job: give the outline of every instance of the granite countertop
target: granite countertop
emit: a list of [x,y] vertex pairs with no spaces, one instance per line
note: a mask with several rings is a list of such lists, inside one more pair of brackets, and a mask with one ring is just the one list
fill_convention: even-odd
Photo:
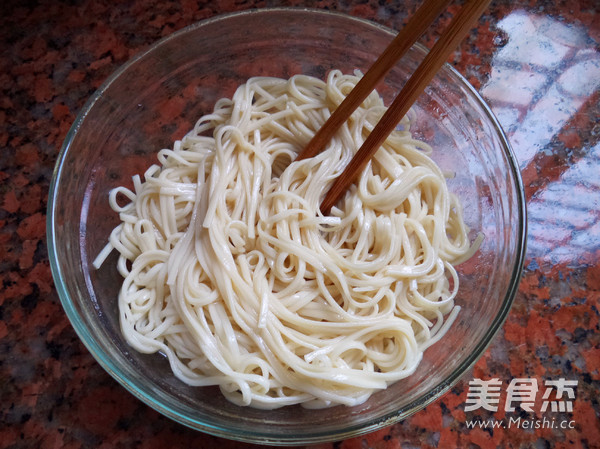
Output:
[[[600,261],[600,4],[595,0],[494,0],[477,27],[449,60],[488,101],[508,135],[520,165],[528,203],[528,248],[522,282],[506,323],[478,363],[446,395],[412,417],[368,435],[313,447],[325,448],[550,448],[588,448],[600,446],[600,334],[599,329]],[[180,0],[22,1],[4,0],[0,6],[0,184],[0,448],[75,448],[254,447],[191,431],[154,411],[127,392],[101,368],[78,339],[61,306],[50,272],[45,236],[47,198],[53,168],[66,133],[88,97],[120,65],[162,37],[195,22],[226,12],[273,6],[301,6],[337,10],[399,29],[420,2],[407,0],[403,6],[388,0],[297,1],[225,0],[216,2]],[[496,378],[501,383],[498,410],[469,406],[469,389],[474,392],[478,381],[492,387]],[[531,410],[513,414],[507,409],[509,389],[524,391],[535,382],[539,389]],[[435,26],[421,41],[430,47],[439,33]],[[540,418],[543,406],[550,412],[550,425]],[[522,421],[495,428],[491,421],[507,424],[511,417]],[[453,5],[441,23],[457,11]]]

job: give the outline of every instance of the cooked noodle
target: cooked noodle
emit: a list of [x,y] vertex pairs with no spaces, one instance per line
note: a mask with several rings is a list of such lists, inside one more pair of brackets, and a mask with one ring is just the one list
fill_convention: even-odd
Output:
[[[409,118],[388,138],[357,182],[328,217],[319,212],[319,202],[386,109],[378,94],[373,92],[320,155],[301,161],[290,162],[359,79],[333,70],[326,82],[309,76],[295,76],[290,79],[254,78],[238,88],[232,99],[219,99],[212,114],[202,117],[188,135],[157,155],[160,164],[149,167],[142,180],[134,176],[134,191],[119,187],[110,193],[110,204],[122,219],[94,264],[99,267],[113,248],[120,253],[117,267],[124,280],[119,296],[120,323],[127,343],[142,353],[161,352],[167,356],[174,374],[184,382],[195,386],[218,385],[225,396],[236,404],[268,409],[300,403],[307,407],[360,404],[375,392],[413,373],[426,349],[443,335],[459,311],[454,302],[459,283],[454,265],[473,253],[457,198],[449,193],[441,170],[430,158],[428,145],[411,137]],[[124,195],[129,201],[123,207],[118,200]]]

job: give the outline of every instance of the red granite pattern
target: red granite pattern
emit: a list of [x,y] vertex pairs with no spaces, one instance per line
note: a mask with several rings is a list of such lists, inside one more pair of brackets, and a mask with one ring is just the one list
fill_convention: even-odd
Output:
[[[476,366],[443,398],[403,422],[362,437],[315,446],[321,448],[526,448],[600,448],[600,341],[598,304],[600,297],[600,148],[599,101],[600,59],[600,6],[596,0],[520,1],[495,0],[476,29],[462,44],[450,61],[488,100],[508,134],[520,162],[529,206],[529,240],[525,272],[515,304],[502,331]],[[62,310],[50,273],[45,240],[46,203],[53,167],[62,142],[79,109],[98,86],[122,63],[160,38],[194,22],[225,12],[268,6],[303,6],[334,9],[399,28],[419,2],[409,0],[401,7],[396,2],[367,0],[287,2],[241,0],[212,2],[185,0],[22,1],[4,0],[0,6],[0,236],[0,448],[84,448],[243,447],[247,446],[191,431],[167,419],[135,399],[102,370],[79,341]],[[561,378],[578,381],[572,412],[541,412],[541,389],[532,411],[504,412],[508,383],[517,378],[536,379],[538,383]],[[469,382],[475,378],[503,381],[498,411],[465,411]],[[468,428],[466,420],[508,420],[511,416],[529,420],[546,418],[573,423],[571,428]],[[421,41],[430,46],[457,8],[453,7]]]

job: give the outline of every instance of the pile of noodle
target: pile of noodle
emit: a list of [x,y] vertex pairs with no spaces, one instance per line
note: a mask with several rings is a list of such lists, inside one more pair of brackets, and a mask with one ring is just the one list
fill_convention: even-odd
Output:
[[[448,192],[444,175],[428,155],[432,149],[411,137],[409,117],[385,142],[362,175],[328,217],[319,212],[320,201],[386,109],[379,95],[372,93],[320,155],[297,162],[293,159],[357,82],[358,76],[332,71],[326,81],[306,76],[295,76],[290,79],[254,78],[238,88],[232,99],[219,99],[212,113],[201,118],[189,134],[158,154],[159,165],[150,166],[142,178],[135,176],[133,191],[120,187],[110,193],[110,203],[122,221],[111,234],[109,243],[94,263],[99,267],[112,249],[119,251],[118,269],[124,279],[119,296],[120,324],[129,345],[143,353],[164,353],[175,375],[187,384],[198,386],[218,385],[225,396],[233,403],[268,409],[297,403],[309,408],[360,404],[375,392],[413,373],[425,349],[440,339],[459,311],[454,301],[459,282],[453,266],[473,254],[457,198]],[[122,194],[130,201],[120,206]]]

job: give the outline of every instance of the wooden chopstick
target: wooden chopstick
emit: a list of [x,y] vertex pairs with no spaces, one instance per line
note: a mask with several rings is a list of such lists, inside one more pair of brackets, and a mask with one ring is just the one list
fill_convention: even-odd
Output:
[[327,215],[346,190],[355,180],[381,145],[431,81],[437,72],[470,30],[487,7],[491,0],[467,0],[459,12],[452,20],[449,26],[409,79],[393,102],[342,173],[335,181],[323,200],[320,207],[322,214]]
[[312,157],[322,151],[333,135],[369,95],[374,90],[376,86],[411,47],[441,13],[450,4],[451,0],[426,0],[413,15],[408,23],[397,35],[343,101],[333,112],[324,125],[319,129],[305,148],[297,155],[296,160]]

